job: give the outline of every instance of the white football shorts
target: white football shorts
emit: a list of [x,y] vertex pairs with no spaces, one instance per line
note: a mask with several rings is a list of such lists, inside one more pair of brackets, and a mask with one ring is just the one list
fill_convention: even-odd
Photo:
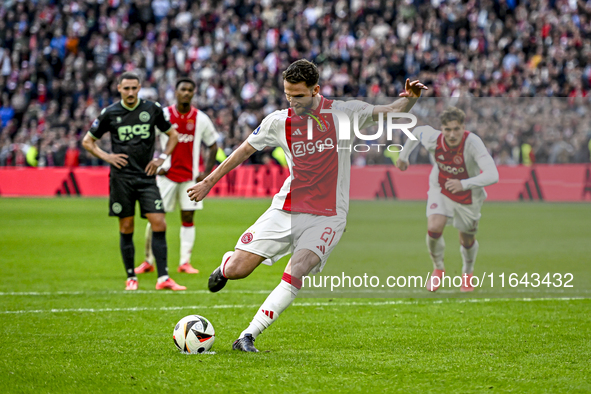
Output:
[[195,184],[195,182],[190,181],[179,183],[172,181],[165,176],[157,176],[157,183],[163,202],[163,207],[166,212],[173,212],[178,201],[181,210],[186,211],[194,211],[203,209],[203,201],[197,202],[191,201],[188,196],[187,189]]
[[271,207],[246,231],[242,235],[236,244],[236,248],[262,256],[266,258],[265,264],[271,265],[283,257],[302,249],[307,249],[318,255],[321,261],[309,274],[321,272],[330,254],[338,243],[345,229],[346,221],[343,217],[337,216],[330,217],[301,213],[292,213],[279,209]]
[[441,193],[441,188],[429,187],[426,211],[426,216],[428,217],[433,214],[438,214],[453,218],[453,226],[463,233],[476,234],[478,230],[478,226],[481,215],[481,210],[483,199],[473,199],[472,204],[461,204],[454,201]]

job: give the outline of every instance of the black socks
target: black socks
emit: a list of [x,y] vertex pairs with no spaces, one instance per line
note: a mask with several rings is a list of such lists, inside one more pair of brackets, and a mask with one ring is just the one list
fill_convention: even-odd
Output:
[[135,277],[134,267],[135,269],[134,258],[135,250],[133,240],[133,233],[127,234],[120,233],[120,245],[121,253],[124,265],[128,278]]
[[152,251],[155,258],[158,273],[158,277],[168,275],[167,258],[167,245],[165,236],[166,232],[165,231],[159,232],[153,231],[152,246]]

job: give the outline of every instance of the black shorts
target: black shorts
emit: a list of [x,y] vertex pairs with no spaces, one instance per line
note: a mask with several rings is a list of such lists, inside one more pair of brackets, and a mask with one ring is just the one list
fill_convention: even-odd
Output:
[[162,198],[154,178],[126,177],[110,175],[110,184],[109,216],[116,216],[121,218],[135,216],[135,203],[139,200],[141,216],[145,218],[147,213],[164,213]]

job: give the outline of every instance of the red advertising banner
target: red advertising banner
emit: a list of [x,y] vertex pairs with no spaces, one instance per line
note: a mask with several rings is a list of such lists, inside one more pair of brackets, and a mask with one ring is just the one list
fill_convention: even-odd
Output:
[[[512,201],[525,200],[548,201],[591,201],[591,164],[571,164],[551,165],[540,164],[532,166],[502,166],[498,168],[500,177],[499,183],[486,187],[489,201]],[[0,168],[0,197],[19,196],[47,196],[68,195],[91,196],[109,196],[109,169],[105,167],[79,167],[74,169],[64,168]],[[381,165],[379,166],[353,167],[351,171],[351,184],[350,195],[352,200],[394,199],[407,200],[426,200],[431,165],[412,165],[404,173],[393,166]],[[245,165],[234,170],[220,181],[211,191],[210,197],[271,197],[279,190],[289,174],[288,170],[276,165]]]

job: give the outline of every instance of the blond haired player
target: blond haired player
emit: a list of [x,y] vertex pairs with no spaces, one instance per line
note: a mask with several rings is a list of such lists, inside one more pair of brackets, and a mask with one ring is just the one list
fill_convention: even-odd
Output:
[[466,292],[472,291],[471,279],[479,245],[475,239],[481,215],[480,211],[486,196],[484,187],[498,182],[499,176],[493,160],[481,140],[477,135],[465,130],[465,112],[455,107],[449,107],[441,115],[441,132],[429,126],[416,127],[412,133],[418,140],[407,140],[396,164],[400,170],[405,171],[408,167],[410,154],[420,143],[428,150],[435,164],[430,174],[427,207],[428,229],[426,240],[429,253],[433,262],[434,269],[426,286],[429,291],[436,291],[440,286],[445,269],[444,264],[445,243],[442,234],[448,219],[453,219],[453,226],[459,230],[461,255],[463,262],[461,291]]

